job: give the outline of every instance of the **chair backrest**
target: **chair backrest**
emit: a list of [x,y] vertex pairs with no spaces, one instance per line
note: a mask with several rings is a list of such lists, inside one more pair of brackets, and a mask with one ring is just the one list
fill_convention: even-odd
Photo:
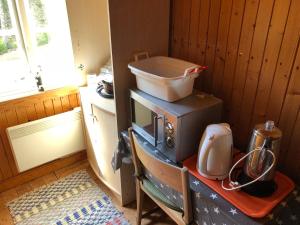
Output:
[[129,129],[129,134],[132,148],[132,152],[136,175],[143,175],[143,168],[147,169],[153,176],[161,181],[170,187],[178,192],[182,193],[183,197],[184,220],[187,222],[190,222],[192,217],[191,208],[191,202],[189,184],[189,176],[187,168],[180,168],[169,164],[156,158],[156,157],[147,152],[139,142],[131,127]]

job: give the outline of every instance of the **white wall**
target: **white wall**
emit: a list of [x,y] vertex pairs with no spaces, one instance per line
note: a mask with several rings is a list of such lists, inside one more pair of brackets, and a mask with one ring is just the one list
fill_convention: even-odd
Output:
[[85,67],[83,73],[83,75],[90,73],[94,73],[98,74],[101,67],[106,61],[110,56],[110,37],[109,32],[108,9],[108,5],[107,0],[66,0],[67,5],[73,49],[76,67],[77,67],[82,63]]

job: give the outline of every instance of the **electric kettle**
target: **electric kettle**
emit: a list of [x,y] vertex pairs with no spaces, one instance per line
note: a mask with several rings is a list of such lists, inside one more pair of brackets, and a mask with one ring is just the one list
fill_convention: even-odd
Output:
[[210,179],[217,180],[221,180],[225,179],[228,175],[231,166],[232,160],[233,141],[232,137],[232,133],[229,124],[225,123],[215,124],[208,125],[204,133],[200,142],[197,163],[197,169],[200,175]]
[[[259,124],[255,126],[249,145],[248,152],[237,161],[230,170],[229,177],[229,183],[230,187],[226,187],[222,180],[222,185],[223,189],[230,191],[241,189],[245,192],[251,195],[259,197],[266,197],[271,195],[276,190],[277,186],[274,180],[275,173],[277,160],[279,153],[280,142],[282,134],[280,130],[275,126],[273,121],[266,121],[266,124]],[[238,176],[237,181],[232,181],[231,174],[237,165],[246,159],[246,163],[244,165],[242,173]]]

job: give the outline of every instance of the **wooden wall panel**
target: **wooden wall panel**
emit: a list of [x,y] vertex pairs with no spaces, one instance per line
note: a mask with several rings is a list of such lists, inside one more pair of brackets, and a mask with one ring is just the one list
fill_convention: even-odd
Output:
[[[199,17],[199,21],[197,31],[198,35],[197,40],[197,45],[198,49],[196,61],[198,61],[204,63],[205,57],[205,50],[207,45],[208,27],[208,26],[210,7],[211,6],[210,1],[202,1],[200,5]],[[192,45],[192,43],[190,40],[190,45]],[[190,29],[190,33],[191,35],[191,31]],[[194,17],[196,16],[194,15],[193,15]]]
[[200,52],[201,54],[205,54],[205,60],[204,64],[208,66],[210,68],[201,75],[201,79],[203,76],[202,83],[200,78],[199,81],[196,83],[198,87],[202,84],[203,89],[206,91],[210,90],[212,87],[212,70],[215,60],[216,51],[219,51],[216,47],[218,33],[219,19],[220,12],[221,8],[221,0],[212,0],[210,6],[208,32],[208,36],[206,46],[206,48],[204,52]]
[[53,103],[52,99],[48,99],[50,100],[45,100],[44,103],[45,112],[47,116],[51,116],[55,114],[54,110]]
[[249,62],[247,66],[246,79],[243,92],[242,98],[241,111],[239,115],[239,119],[236,125],[239,132],[238,142],[244,143],[248,140],[249,130],[249,124],[251,120],[253,105],[255,98],[256,89],[259,81],[260,72],[266,46],[266,42],[269,32],[272,15],[275,0],[265,0],[260,2],[255,29],[254,32],[250,54],[250,58]]
[[[248,67],[248,63],[250,56],[250,54],[255,27],[257,16],[259,4],[259,0],[254,1],[247,1],[246,4],[242,26],[241,34],[239,42],[238,55],[235,65],[235,70],[233,78],[231,82],[232,82],[231,98],[229,102],[227,102],[225,106],[226,114],[230,114],[227,118],[231,125],[235,125],[237,123],[241,109],[242,98],[241,97],[243,94],[246,77],[246,72]],[[234,134],[237,133],[234,128]],[[229,110],[234,109],[235,110]]]
[[[173,12],[172,13],[173,17],[172,18],[172,53],[174,56],[175,57],[180,57],[180,50],[182,45],[183,35],[182,30],[183,22],[182,24],[183,10],[183,5],[185,0],[173,0],[172,7]],[[188,21],[187,24],[184,25],[189,26],[190,21]]]
[[227,49],[225,59],[224,72],[222,78],[221,77],[222,84],[220,88],[220,94],[226,102],[230,102],[231,92],[226,90],[231,90],[233,82],[232,83],[235,67],[235,65],[237,54],[241,28],[243,17],[245,6],[245,1],[243,0],[234,0],[231,12],[230,26],[229,31],[227,43]]
[[232,0],[222,0],[221,5],[221,9],[219,19],[219,24],[217,40],[216,53],[214,64],[212,68],[213,71],[212,76],[213,81],[212,86],[213,84],[212,90],[214,90],[214,93],[220,93],[220,88],[222,84],[222,82],[221,77],[222,79],[225,63],[225,62],[227,47],[228,36],[230,27],[230,21],[233,2]]
[[189,34],[189,40],[188,57],[189,61],[193,62],[196,61],[197,61],[198,49],[198,35],[200,26],[199,19],[201,14],[202,16],[200,9],[201,11],[201,6],[200,1],[196,0],[192,0],[191,3],[190,17]]
[[45,109],[44,106],[43,102],[38,102],[34,104],[35,109],[37,116],[38,120],[39,119],[46,117]]
[[281,151],[280,160],[281,164],[285,165],[284,169],[286,169],[295,179],[299,180],[299,172],[300,166],[299,162],[300,156],[300,148],[299,150],[300,142],[300,91],[300,54],[299,39],[298,44],[297,52],[290,77],[289,86],[287,92],[285,96],[284,104],[282,110],[279,123],[280,127],[285,135],[285,138],[283,139],[282,146],[285,147],[284,151]]
[[185,1],[187,0],[181,0],[183,4],[181,5],[183,9],[182,10],[182,16],[180,20],[182,25],[181,28],[180,33],[181,31],[182,36],[180,48],[180,55],[185,58],[189,57],[188,56],[189,44],[189,39],[190,25],[186,26],[186,24],[189,24],[190,20],[191,4],[191,0]]
[[71,110],[71,108],[69,100],[69,96],[63,96],[60,98],[61,102],[62,108],[64,112]]
[[9,127],[49,116],[73,109],[75,107],[79,106],[79,103],[77,99],[78,89],[74,87],[64,88],[46,92],[40,94],[0,103],[0,181],[14,176],[18,174],[13,156],[6,133],[6,128]]
[[255,102],[251,127],[254,125],[252,121],[256,121],[263,122],[266,118],[266,110],[268,105],[268,101],[271,89],[271,85],[276,68],[284,33],[286,25],[287,19],[290,9],[291,1],[283,0],[279,0],[275,2],[274,10],[270,26],[268,38],[266,45],[266,48],[262,65],[260,76],[260,80],[257,87],[256,96],[260,97],[255,99]]
[[[300,137],[300,55],[299,51],[300,39],[300,1],[296,0],[188,0],[173,0],[172,17],[171,43],[170,52],[172,56],[191,61],[203,65],[208,65],[209,69],[201,74],[196,82],[195,87],[213,94],[224,100],[224,120],[230,123],[234,133],[234,143],[238,148],[246,149],[254,125],[272,119],[283,132],[280,160],[280,168],[300,183],[299,165],[300,155],[299,143]],[[185,27],[189,27],[189,34],[182,34]],[[188,47],[184,44],[188,35]],[[190,15],[186,16],[189,10]]]
[[300,23],[299,24],[300,16],[300,1],[294,0],[292,2],[290,11],[284,35],[280,54],[278,59],[278,63],[275,74],[268,105],[267,114],[268,117],[276,121],[280,118],[281,109],[285,96],[288,83],[290,79],[291,70],[295,59],[295,53],[299,47],[299,43]]

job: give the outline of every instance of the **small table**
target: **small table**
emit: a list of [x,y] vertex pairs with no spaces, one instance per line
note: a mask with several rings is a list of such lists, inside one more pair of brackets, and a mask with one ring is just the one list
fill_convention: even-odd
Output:
[[[221,188],[220,181],[214,181],[203,177],[196,171],[197,155],[196,155],[184,161],[184,165],[189,169],[191,175],[191,179],[193,179],[191,187],[196,192],[201,192],[200,197],[206,192],[205,196],[213,202],[214,206],[210,209],[215,221],[211,221],[211,224],[217,224],[221,222],[220,219],[223,220],[225,216],[233,221],[224,224],[299,224],[300,220],[297,215],[300,215],[300,193],[295,190],[293,182],[289,178],[278,172],[277,171],[275,179],[277,182],[278,188],[274,194],[267,198],[259,198],[251,196],[241,191],[241,192],[236,191],[230,192],[226,191]],[[194,205],[202,206],[197,200]],[[244,211],[242,212],[233,206],[235,205]],[[264,217],[260,219],[251,218],[251,215],[254,217]],[[206,188],[200,189],[197,186],[206,186]],[[295,208],[291,207],[294,200],[295,202]],[[246,216],[243,212],[247,212]],[[222,210],[223,215],[220,214]],[[256,206],[255,204],[261,204]]]
[[[259,219],[252,218],[246,215],[235,207],[221,196],[210,188],[196,177],[190,174],[190,184],[192,199],[192,205],[194,218],[194,222],[198,225],[300,225],[300,188],[296,187],[283,201],[274,208],[270,214],[263,218]],[[183,206],[182,196],[177,192],[173,190],[150,174],[146,172],[147,178],[151,180],[155,185],[162,192],[171,200],[176,204],[181,207]],[[149,153],[161,160],[173,165],[177,165],[171,161],[154,147],[142,138],[138,138],[139,141]]]

